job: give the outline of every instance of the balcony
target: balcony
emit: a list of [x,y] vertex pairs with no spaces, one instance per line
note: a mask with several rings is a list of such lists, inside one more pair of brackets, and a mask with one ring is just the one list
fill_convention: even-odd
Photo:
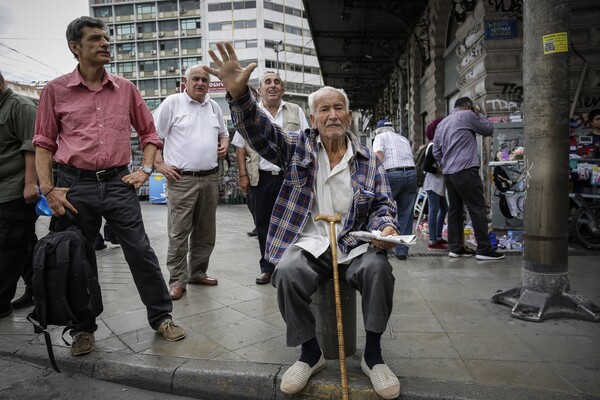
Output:
[[134,15],[119,15],[115,16],[115,22],[133,21],[134,19]]
[[150,50],[152,51],[139,52],[138,55],[138,59],[142,59],[155,58],[157,57],[157,51],[155,50]]
[[146,13],[142,14],[138,14],[138,20],[149,20],[156,19],[156,13]]
[[178,15],[177,11],[167,11],[163,12],[159,12],[158,15],[160,19],[173,17],[177,17]]
[[161,95],[166,96],[171,94],[175,94],[180,93],[180,90],[177,88],[163,88],[165,89],[161,89]]
[[128,79],[135,78],[136,76],[136,72],[131,72],[127,71],[129,72],[120,72],[119,75],[123,77]]
[[172,67],[168,67],[165,69],[161,69],[161,76],[176,76],[180,75],[180,71],[178,68]]
[[117,37],[117,41],[129,41],[134,40],[135,36],[134,34],[122,34],[115,37]]
[[183,50],[182,48],[181,54],[186,56],[189,55],[197,55],[202,54],[202,49],[200,48],[184,48]]
[[155,71],[141,71],[139,72],[139,76],[140,78],[157,77],[158,75],[158,71],[154,70]]

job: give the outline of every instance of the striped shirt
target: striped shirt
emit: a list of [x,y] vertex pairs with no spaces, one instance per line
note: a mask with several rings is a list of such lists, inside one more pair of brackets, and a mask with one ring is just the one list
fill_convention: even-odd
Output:
[[[234,126],[249,144],[253,148],[264,158],[286,171],[284,181],[273,210],[266,245],[266,256],[269,261],[276,264],[288,246],[296,242],[304,229],[309,217],[314,218],[311,214],[315,193],[315,182],[318,164],[317,130],[312,129],[296,132],[287,132],[272,122],[268,116],[257,107],[249,92],[235,101],[227,94]],[[360,144],[354,134],[347,132],[348,138],[351,142],[353,155],[349,162],[353,193],[350,207],[347,214],[343,215],[342,226],[337,238],[340,250],[345,254],[364,243],[349,235],[349,232],[359,230],[382,230],[389,225],[400,231],[396,221],[396,209],[383,166],[373,152]]]
[[384,154],[383,161],[386,170],[401,167],[415,167],[413,152],[409,141],[405,137],[398,133],[397,133],[391,128],[378,128],[384,131],[377,134],[373,143],[373,151],[377,152],[380,151]]

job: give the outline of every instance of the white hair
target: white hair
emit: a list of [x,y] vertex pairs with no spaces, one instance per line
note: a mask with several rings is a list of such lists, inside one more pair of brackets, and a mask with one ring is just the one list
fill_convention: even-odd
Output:
[[[186,81],[189,81],[190,79],[191,74],[191,70],[195,68],[199,68],[203,70],[201,71],[205,71],[202,69],[203,65],[201,64],[197,64],[195,65],[186,67],[185,75]],[[210,83],[211,74],[207,73],[209,81]]]
[[316,115],[316,110],[314,109],[316,100],[322,95],[324,91],[333,91],[337,92],[343,96],[345,101],[346,111],[350,110],[349,109],[349,100],[344,90],[342,89],[336,88],[329,86],[325,86],[310,94],[308,98],[308,103],[311,114]]

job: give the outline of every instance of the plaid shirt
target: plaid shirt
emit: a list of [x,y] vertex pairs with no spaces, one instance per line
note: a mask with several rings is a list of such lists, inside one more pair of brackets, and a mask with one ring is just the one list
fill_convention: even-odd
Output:
[[[319,133],[316,129],[294,132],[287,132],[272,122],[264,112],[258,108],[249,92],[235,101],[227,94],[235,129],[243,136],[247,143],[264,158],[285,171],[285,178],[272,212],[266,247],[266,258],[275,265],[281,258],[286,248],[298,239],[310,215],[314,194],[314,184],[317,166],[317,149],[316,138]],[[364,230],[382,230],[389,225],[400,231],[396,221],[396,210],[384,169],[378,158],[370,150],[359,143],[354,134],[346,132],[353,146],[354,155],[349,163],[353,189],[353,200],[349,212],[343,216],[343,228],[338,235],[338,241],[341,251],[345,254],[363,243],[349,235],[349,231]]]

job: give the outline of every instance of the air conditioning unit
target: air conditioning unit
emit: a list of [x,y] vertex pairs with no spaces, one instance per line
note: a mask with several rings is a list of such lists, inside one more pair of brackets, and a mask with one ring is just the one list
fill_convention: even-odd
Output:
[[175,67],[168,67],[168,71],[170,72],[174,72],[175,71]]
[[133,35],[126,35],[126,37],[125,35],[126,39],[133,39]]
[[164,35],[164,32],[158,32],[158,37],[164,37],[165,33]]
[[186,32],[182,31],[180,35],[181,37],[185,37],[186,36]]
[[130,56],[133,57],[135,57],[136,53],[134,52],[130,52]]
[[154,55],[158,54],[157,53],[157,51],[155,50],[151,50],[151,54]]
[[144,35],[142,33],[138,33],[137,36],[138,39],[143,39]]
[[179,49],[177,48],[173,48],[172,51],[174,53],[178,53],[179,51]]
[[180,12],[182,14],[184,14],[188,11],[185,9],[181,9]]

